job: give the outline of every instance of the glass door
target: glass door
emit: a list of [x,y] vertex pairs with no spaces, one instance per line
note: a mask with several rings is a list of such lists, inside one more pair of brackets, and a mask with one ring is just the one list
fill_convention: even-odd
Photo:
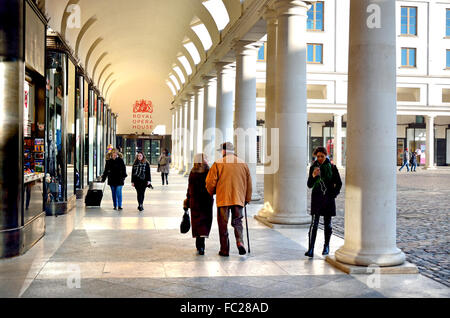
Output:
[[152,165],[157,165],[161,154],[160,144],[160,140],[151,140],[151,160],[149,160]]

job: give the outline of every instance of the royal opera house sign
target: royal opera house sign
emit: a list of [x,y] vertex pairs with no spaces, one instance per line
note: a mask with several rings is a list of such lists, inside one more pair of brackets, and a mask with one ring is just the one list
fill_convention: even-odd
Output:
[[153,130],[154,124],[152,119],[152,115],[154,108],[152,101],[146,100],[141,99],[136,101],[133,106],[133,114],[132,125],[133,129],[138,129]]

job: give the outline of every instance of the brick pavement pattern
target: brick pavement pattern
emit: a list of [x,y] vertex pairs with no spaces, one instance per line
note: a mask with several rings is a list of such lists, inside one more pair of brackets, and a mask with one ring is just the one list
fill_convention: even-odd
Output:
[[[419,269],[420,273],[450,287],[449,231],[450,201],[450,169],[445,167],[434,170],[425,170],[418,166],[417,172],[408,172],[404,170],[397,172],[397,245],[406,255],[407,261],[415,264]],[[337,216],[333,218],[333,234],[344,238],[345,177],[345,170],[340,170],[341,176],[344,185],[336,201],[337,209]],[[263,198],[264,192],[263,175],[258,175],[258,183],[257,190]],[[308,189],[308,214],[310,207],[311,190]]]

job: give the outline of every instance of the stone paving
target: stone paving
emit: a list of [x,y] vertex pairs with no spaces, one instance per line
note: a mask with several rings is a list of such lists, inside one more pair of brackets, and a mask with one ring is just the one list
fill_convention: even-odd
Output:
[[[434,170],[425,170],[418,166],[417,172],[408,172],[404,169],[397,174],[397,245],[406,255],[408,261],[415,264],[419,269],[420,273],[450,287],[449,228],[450,204],[450,169],[444,167]],[[341,177],[344,185],[337,201],[337,215],[333,220],[333,234],[344,238],[345,177],[345,170],[341,170]],[[258,175],[258,191],[263,197],[263,175]],[[308,189],[308,210],[309,212],[311,191]]]

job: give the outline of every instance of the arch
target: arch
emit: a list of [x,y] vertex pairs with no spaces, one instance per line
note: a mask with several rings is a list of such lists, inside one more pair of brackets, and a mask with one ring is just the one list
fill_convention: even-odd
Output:
[[97,68],[102,60],[103,60],[106,55],[108,55],[107,51],[106,53],[105,51],[97,60],[95,65],[93,69],[92,76],[93,79],[95,79],[95,75]]
[[75,46],[75,53],[78,58],[79,56],[79,48],[81,41],[83,37],[91,26],[97,21],[97,19],[94,15],[93,17],[89,18],[83,26],[78,34]]
[[99,78],[97,82],[99,88],[100,84],[102,77],[107,69],[111,67],[113,65],[110,63],[106,65],[99,76]]
[[109,93],[110,89],[113,85],[114,84],[116,83],[116,80],[113,80],[106,91],[105,98],[108,97],[109,97]]
[[167,80],[166,83],[169,88],[171,91],[174,97],[175,96],[176,96],[177,93],[173,85],[170,81]]
[[208,51],[213,45],[212,37],[211,36],[209,31],[205,25],[204,23],[200,22],[201,23],[196,23],[192,25],[191,24],[191,28],[197,36],[202,44],[203,47],[205,51]]
[[[114,72],[111,72],[107,77],[104,82],[102,86],[102,88],[101,92],[103,93],[105,92],[104,90],[105,86],[108,81],[114,74]],[[100,85],[100,81],[98,84]]]
[[208,1],[203,1],[202,3],[206,8],[212,17],[217,27],[218,31],[222,31],[228,25],[230,21],[230,17],[228,13],[227,9],[222,0],[206,0]]
[[81,1],[79,0],[70,0],[67,4],[64,11],[62,18],[61,25],[61,36],[65,39],[66,39],[66,35],[67,23],[69,16],[70,18],[71,13],[67,12],[68,7],[74,5],[78,4]]
[[181,88],[181,87],[176,77],[172,74],[171,75],[170,73],[169,78],[173,83],[175,86],[178,92]]
[[183,45],[188,52],[192,59],[195,65],[199,64],[200,63],[202,59],[200,53],[197,48],[195,44],[191,41],[189,41],[183,44]]
[[178,65],[176,65],[173,67],[173,71],[175,71],[175,72],[178,76],[179,79],[182,85],[183,84],[186,82],[186,78],[181,69]]
[[188,78],[193,72],[193,70],[187,58],[183,55],[179,55],[177,58],[177,59],[181,65],[182,65],[186,75],[187,75]]
[[92,53],[99,44],[99,43],[103,41],[103,38],[99,37],[100,38],[97,38],[91,46],[86,56],[85,63],[85,68],[86,72],[88,71],[88,67],[90,58],[92,54]]

